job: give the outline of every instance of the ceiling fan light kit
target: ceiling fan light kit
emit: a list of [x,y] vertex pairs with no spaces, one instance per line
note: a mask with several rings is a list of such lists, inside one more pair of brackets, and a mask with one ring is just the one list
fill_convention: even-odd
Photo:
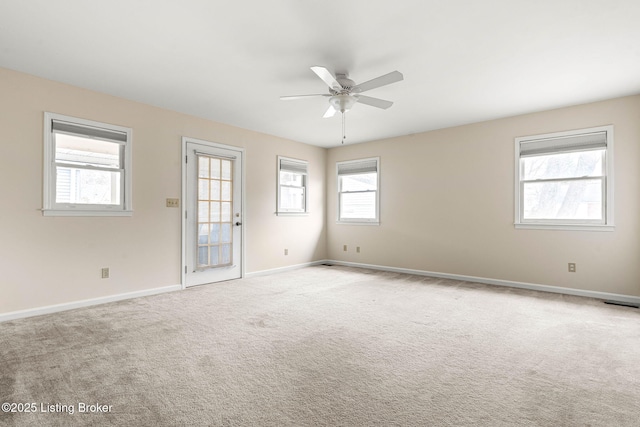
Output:
[[328,97],[330,106],[322,117],[327,118],[334,116],[336,112],[342,113],[343,131],[342,144],[346,138],[345,131],[345,119],[344,114],[347,112],[358,102],[378,108],[386,109],[392,106],[393,102],[377,98],[367,96],[359,95],[360,93],[403,80],[402,73],[395,71],[373,79],[358,85],[352,80],[348,78],[348,74],[337,74],[334,76],[327,68],[319,66],[314,66],[310,68],[329,88],[329,94],[298,95],[296,96],[283,96],[279,98],[282,100],[292,100],[313,97]]
[[338,95],[334,95],[329,98],[329,102],[334,109],[339,112],[344,113],[350,110],[357,101],[357,98],[351,95],[345,94]]

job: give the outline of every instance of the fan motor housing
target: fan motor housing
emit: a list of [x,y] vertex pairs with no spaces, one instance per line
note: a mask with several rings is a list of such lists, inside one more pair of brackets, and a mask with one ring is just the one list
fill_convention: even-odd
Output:
[[342,74],[337,74],[336,77],[336,81],[341,85],[343,89],[348,90],[350,90],[354,85],[355,87],[355,82],[347,77],[346,75]]

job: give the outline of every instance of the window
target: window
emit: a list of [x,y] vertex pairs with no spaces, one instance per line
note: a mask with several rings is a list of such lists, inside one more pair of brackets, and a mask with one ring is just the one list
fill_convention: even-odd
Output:
[[278,166],[278,182],[277,205],[277,214],[298,214],[307,212],[307,191],[308,169],[308,162],[277,156]]
[[515,223],[517,228],[547,228],[593,230],[611,230],[613,226],[613,126],[605,126],[574,131],[520,138],[516,138],[516,214]]
[[43,215],[109,216],[131,215],[131,145],[132,129],[50,113],[45,113],[44,136],[44,152],[45,156],[44,169]]
[[375,224],[379,223],[379,157],[359,160],[340,162],[337,163],[338,209],[338,222],[351,223],[370,223]]

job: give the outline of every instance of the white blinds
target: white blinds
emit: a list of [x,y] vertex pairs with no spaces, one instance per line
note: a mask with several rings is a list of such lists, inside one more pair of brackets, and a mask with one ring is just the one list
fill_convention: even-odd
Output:
[[588,133],[563,137],[524,141],[520,141],[520,157],[534,156],[564,152],[589,150],[596,149],[605,149],[607,146],[607,135],[605,131],[601,132]]
[[378,160],[374,158],[375,159],[366,159],[362,160],[339,163],[337,164],[338,171],[338,175],[348,175],[369,173],[373,173],[377,172],[378,164]]
[[308,172],[308,166],[307,162],[299,161],[281,158],[280,161],[280,171],[289,172],[306,175]]
[[120,132],[113,130],[95,127],[85,126],[57,120],[52,120],[52,131],[70,134],[99,139],[123,143],[127,143],[127,134],[124,132]]

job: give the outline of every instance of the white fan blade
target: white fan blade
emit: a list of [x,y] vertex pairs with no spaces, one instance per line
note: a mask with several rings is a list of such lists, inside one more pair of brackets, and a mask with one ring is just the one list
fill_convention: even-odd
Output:
[[357,85],[352,88],[352,92],[359,93],[383,86],[403,80],[403,75],[398,71],[395,71],[379,77]]
[[335,90],[341,90],[342,88],[339,82],[335,78],[325,67],[317,66],[311,66],[311,70],[319,77],[331,88]]
[[361,95],[354,95],[358,100],[358,102],[364,104],[383,109],[387,109],[393,105],[393,102],[377,98]]
[[329,94],[308,94],[310,95],[306,95],[286,96],[282,96],[281,95],[280,100],[294,100],[307,98],[314,97],[325,97],[332,96]]
[[329,118],[334,116],[336,112],[336,110],[331,104],[323,116],[323,118]]

